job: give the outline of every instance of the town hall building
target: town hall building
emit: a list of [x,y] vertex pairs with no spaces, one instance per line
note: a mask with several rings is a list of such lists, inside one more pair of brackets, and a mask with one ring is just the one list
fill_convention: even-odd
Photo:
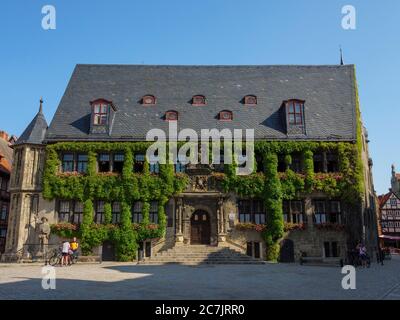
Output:
[[[219,251],[230,252],[233,261],[247,261],[276,260],[284,262],[298,261],[302,257],[318,257],[322,260],[343,259],[360,242],[364,242],[373,257],[378,245],[376,203],[371,171],[372,162],[368,152],[368,136],[362,124],[354,65],[308,66],[168,66],[148,65],[77,65],[49,127],[44,117],[41,102],[39,111],[14,146],[14,167],[10,182],[11,208],[5,253],[2,259],[6,261],[29,259],[42,255],[63,238],[78,236],[83,255],[101,256],[106,260],[133,260],[142,254],[148,263],[185,262],[185,257],[196,251],[206,255],[201,259],[210,262],[214,256],[221,258],[229,255],[218,255]],[[194,164],[172,159],[165,164],[146,157],[146,150],[153,143],[146,141],[146,134],[155,127],[167,132],[172,122],[179,130],[190,129],[199,134],[202,129],[254,129],[254,154],[250,155],[255,163],[254,171],[247,175],[237,175],[241,162],[225,163],[222,143],[220,163]],[[186,137],[180,137],[179,147],[186,142]]]

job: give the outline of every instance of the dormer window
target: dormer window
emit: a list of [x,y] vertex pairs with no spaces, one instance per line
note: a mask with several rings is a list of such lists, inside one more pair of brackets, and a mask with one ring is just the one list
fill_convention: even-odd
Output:
[[142,104],[145,105],[152,105],[156,104],[156,100],[155,96],[151,95],[145,95],[142,99]]
[[233,119],[233,115],[232,111],[227,110],[223,110],[222,112],[221,110],[218,117],[220,121],[232,121]]
[[102,99],[96,99],[98,100],[91,101],[93,116],[93,124],[96,125],[107,125],[108,123],[109,111],[111,105],[112,107],[112,103],[113,102]]
[[294,100],[290,100],[286,101],[286,107],[288,119],[288,124],[291,125],[303,125],[304,121],[304,101],[300,100],[298,100],[292,99]]
[[207,105],[206,104],[206,100],[205,96],[201,95],[196,95],[192,97],[192,105],[197,106]]
[[254,95],[248,95],[244,97],[244,104],[247,105],[256,105],[257,103],[257,97]]
[[173,110],[172,110],[165,112],[165,120],[168,121],[177,121],[178,119],[178,112]]

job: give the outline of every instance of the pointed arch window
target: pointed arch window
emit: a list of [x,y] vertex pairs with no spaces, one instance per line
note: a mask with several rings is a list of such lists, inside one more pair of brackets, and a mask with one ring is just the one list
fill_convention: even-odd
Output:
[[165,120],[168,121],[177,121],[178,119],[178,112],[174,110],[170,110],[165,113]]
[[204,95],[196,95],[192,97],[192,105],[196,106],[200,106],[205,105],[207,104],[206,99]]

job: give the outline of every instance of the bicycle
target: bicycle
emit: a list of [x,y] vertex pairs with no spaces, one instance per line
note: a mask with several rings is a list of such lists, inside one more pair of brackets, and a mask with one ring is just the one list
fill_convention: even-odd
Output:
[[49,259],[48,261],[51,266],[61,265],[62,257],[63,259],[62,251],[59,249],[55,249],[53,252],[53,254]]

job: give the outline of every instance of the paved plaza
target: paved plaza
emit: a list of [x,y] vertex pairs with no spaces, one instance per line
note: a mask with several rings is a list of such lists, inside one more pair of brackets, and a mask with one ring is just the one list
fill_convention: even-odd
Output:
[[69,267],[56,267],[56,290],[42,290],[41,265],[0,264],[0,299],[152,299],[299,299],[400,299],[400,257],[395,257],[382,266],[375,263],[368,269],[356,269],[356,290],[344,290],[341,286],[342,275],[339,267],[325,267],[303,266],[296,264],[236,265],[214,265],[206,266],[160,265],[148,266],[125,263],[82,264]]

